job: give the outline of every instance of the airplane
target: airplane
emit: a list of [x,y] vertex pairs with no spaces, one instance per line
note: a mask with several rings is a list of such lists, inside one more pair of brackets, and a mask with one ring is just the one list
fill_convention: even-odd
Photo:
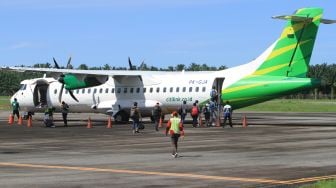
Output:
[[[286,20],[287,24],[283,30],[279,38],[258,57],[249,63],[219,71],[189,72],[185,71],[177,72],[122,70],[124,71],[86,70],[60,69],[55,59],[55,68],[4,67],[3,69],[18,71],[33,71],[50,73],[59,79],[45,77],[22,81],[20,89],[14,94],[10,100],[17,98],[20,103],[21,109],[31,114],[35,112],[43,111],[45,106],[55,106],[59,111],[59,102],[64,101],[70,105],[70,112],[94,112],[112,115],[116,121],[128,121],[130,109],[135,101],[137,102],[143,116],[151,116],[151,111],[155,104],[159,103],[164,114],[177,110],[184,100],[191,106],[197,99],[201,107],[210,100],[210,91],[214,86],[220,94],[217,102],[222,103],[229,100],[233,109],[237,109],[298,92],[304,90],[320,86],[320,80],[306,77],[316,37],[320,23],[333,25],[336,21],[322,18],[323,8],[303,8],[297,10],[293,15],[273,16],[274,19]],[[129,59],[130,67],[132,66]]]

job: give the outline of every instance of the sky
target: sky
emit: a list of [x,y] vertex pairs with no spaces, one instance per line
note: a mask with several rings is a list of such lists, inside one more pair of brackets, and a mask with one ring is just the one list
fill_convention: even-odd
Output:
[[[218,67],[224,65],[228,67],[232,67],[246,63],[256,58],[279,37],[286,23],[285,21],[272,19],[271,16],[292,14],[295,10],[305,7],[324,7],[324,19],[336,19],[336,5],[335,0],[205,0],[0,0],[0,34],[1,38],[0,47],[0,66],[32,65],[38,63],[52,62],[53,56],[57,59],[59,64],[65,66],[68,58],[72,56],[72,66],[77,67],[81,64],[85,64],[91,67],[108,65],[119,67],[128,67],[128,56],[132,59],[133,65],[139,65],[143,61],[148,65],[162,68],[184,64],[188,67],[191,63],[204,64]],[[320,27],[313,54],[310,64],[336,63],[336,25],[324,25]]]

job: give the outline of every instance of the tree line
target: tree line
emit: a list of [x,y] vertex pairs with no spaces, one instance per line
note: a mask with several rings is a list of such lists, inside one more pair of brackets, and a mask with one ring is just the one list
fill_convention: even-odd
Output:
[[[308,75],[308,77],[313,78],[320,79],[322,83],[320,87],[312,90],[302,91],[298,94],[287,96],[287,98],[325,98],[334,99],[334,96],[336,84],[336,64],[330,64],[324,63],[322,64],[310,65]],[[5,96],[13,95],[19,88],[22,80],[35,78],[42,77],[44,73],[39,73],[25,72],[19,73],[14,71],[2,70],[0,72],[0,95]],[[189,66],[182,64],[178,64],[174,67],[175,66],[169,66],[166,68],[160,68],[153,66],[148,65],[143,62],[140,66],[133,66],[132,70],[160,71],[183,71],[181,70],[190,71],[210,71],[223,70],[227,68],[225,65],[217,67],[204,64],[191,63]],[[131,68],[123,67],[117,67],[106,64],[100,67],[90,67],[85,64],[80,64],[76,69],[69,63],[66,68],[70,69],[91,70],[128,70]],[[54,68],[50,63],[45,63],[43,64],[35,64],[31,67],[38,68]]]

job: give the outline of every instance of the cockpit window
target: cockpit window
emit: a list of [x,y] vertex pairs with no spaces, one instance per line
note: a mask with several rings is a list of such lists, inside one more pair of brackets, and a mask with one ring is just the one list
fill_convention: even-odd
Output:
[[20,90],[25,90],[27,85],[25,84],[21,84],[20,86]]

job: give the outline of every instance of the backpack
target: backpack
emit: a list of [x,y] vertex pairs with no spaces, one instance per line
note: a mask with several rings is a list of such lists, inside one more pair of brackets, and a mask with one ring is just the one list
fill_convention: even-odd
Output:
[[197,106],[193,106],[191,112],[192,117],[193,116],[197,116],[198,114],[198,107]]
[[205,114],[209,113],[209,107],[205,106],[203,109],[203,113]]
[[131,108],[130,117],[133,119],[138,118],[139,114],[137,108],[133,108],[135,107]]

